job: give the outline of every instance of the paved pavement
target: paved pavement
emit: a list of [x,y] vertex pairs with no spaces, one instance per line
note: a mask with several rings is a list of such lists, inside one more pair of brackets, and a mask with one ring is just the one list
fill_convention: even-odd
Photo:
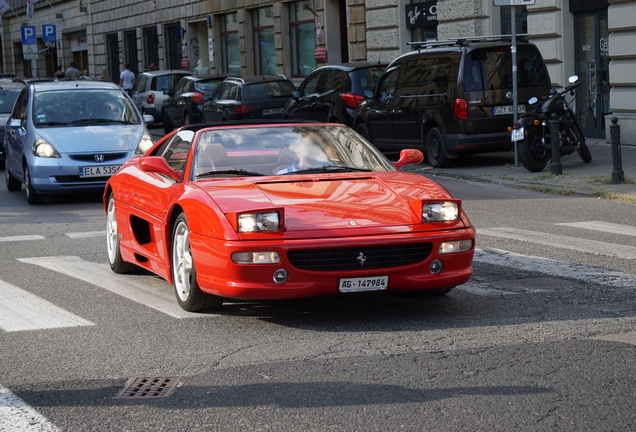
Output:
[[450,167],[442,169],[431,168],[426,162],[420,165],[404,167],[406,171],[413,171],[432,176],[442,176],[467,179],[474,181],[497,183],[507,187],[528,189],[548,193],[597,197],[636,202],[636,146],[621,145],[621,154],[624,183],[612,184],[613,163],[611,145],[604,140],[587,138],[587,144],[592,155],[592,163],[584,164],[577,152],[561,158],[562,175],[552,176],[550,163],[540,173],[531,173],[519,162],[516,168],[514,152],[480,154],[463,156]]

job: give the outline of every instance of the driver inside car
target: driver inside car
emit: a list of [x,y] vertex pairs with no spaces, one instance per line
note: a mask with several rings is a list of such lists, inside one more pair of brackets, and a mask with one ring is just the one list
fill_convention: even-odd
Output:
[[275,174],[283,174],[315,168],[320,168],[334,165],[323,149],[325,146],[321,137],[314,133],[308,133],[292,144],[287,148],[281,150],[281,156],[285,154],[289,155],[293,160],[290,165],[285,168],[280,168],[276,170]]

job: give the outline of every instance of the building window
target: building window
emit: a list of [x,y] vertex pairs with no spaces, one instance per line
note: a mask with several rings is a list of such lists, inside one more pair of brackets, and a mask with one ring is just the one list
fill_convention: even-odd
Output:
[[159,64],[159,57],[158,36],[156,27],[152,27],[143,29],[144,62],[144,69],[149,68],[151,64],[158,66]]
[[180,24],[176,23],[174,24],[166,25],[164,28],[164,43],[166,67],[168,69],[181,69],[182,47],[182,28]]
[[229,13],[221,16],[221,45],[222,67],[222,72],[240,75],[241,73],[240,61],[239,42],[238,24],[237,13]]
[[[527,34],[527,20],[528,14],[526,6],[521,6],[516,9],[515,13],[516,29],[516,34]],[[511,35],[511,11],[510,6],[501,6],[501,35]]]
[[316,63],[314,59],[314,51],[316,47],[314,33],[314,28],[313,1],[311,0],[293,2],[289,4],[289,10],[291,54],[291,58],[292,76],[299,77],[308,76],[316,67]]
[[276,73],[274,33],[273,6],[257,9],[253,11],[253,32],[255,64],[255,74],[272,74]]

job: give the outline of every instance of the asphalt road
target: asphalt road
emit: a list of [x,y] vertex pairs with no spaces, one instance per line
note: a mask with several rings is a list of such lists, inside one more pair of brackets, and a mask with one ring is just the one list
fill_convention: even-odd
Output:
[[[394,295],[357,295],[289,301],[227,303],[219,313],[179,315],[169,307],[174,302],[171,286],[152,274],[115,277],[108,268],[105,244],[105,216],[98,196],[51,199],[40,206],[28,206],[23,193],[8,193],[2,176],[0,187],[0,431],[29,430],[108,431],[135,430],[303,431],[380,431],[407,430],[456,431],[529,430],[590,431],[633,430],[636,426],[636,299],[636,227],[633,204],[592,199],[557,196],[448,179],[439,179],[454,195],[464,200],[464,207],[479,232],[473,280],[442,298],[418,298]],[[167,397],[116,397],[131,379],[139,377],[175,378],[179,382]],[[11,308],[50,314],[55,327],[14,330],[3,318]]]

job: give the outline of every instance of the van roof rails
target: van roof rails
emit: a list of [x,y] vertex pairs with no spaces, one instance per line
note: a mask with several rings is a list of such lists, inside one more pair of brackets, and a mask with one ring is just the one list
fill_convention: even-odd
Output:
[[[415,50],[446,46],[467,46],[470,42],[475,43],[491,41],[497,41],[512,40],[512,35],[509,34],[505,35],[495,35],[471,37],[457,38],[441,41],[429,41],[407,42],[407,45],[411,46]],[[516,37],[522,41],[528,41],[529,34],[525,33],[521,34],[517,34]]]

